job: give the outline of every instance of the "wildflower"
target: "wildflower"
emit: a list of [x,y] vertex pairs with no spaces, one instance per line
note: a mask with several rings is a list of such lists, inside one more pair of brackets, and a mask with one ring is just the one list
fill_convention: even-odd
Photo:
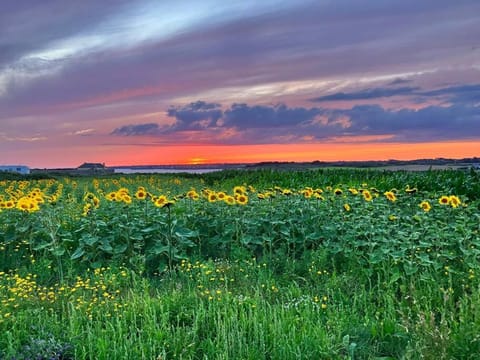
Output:
[[372,201],[372,199],[373,199],[371,194],[368,190],[364,190],[362,193],[364,200],[368,202]]
[[427,201],[422,201],[419,206],[426,212],[429,212],[431,210],[431,206],[429,202]]
[[398,199],[396,198],[395,194],[392,191],[388,191],[384,193],[385,196],[389,201],[394,202]]
[[450,198],[447,196],[444,195],[439,198],[438,203],[442,205],[448,205],[450,201]]

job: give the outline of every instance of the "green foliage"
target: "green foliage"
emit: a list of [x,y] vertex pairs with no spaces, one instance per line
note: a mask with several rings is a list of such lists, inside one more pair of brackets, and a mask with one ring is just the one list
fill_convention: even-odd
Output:
[[[0,329],[0,359],[27,358],[34,353],[85,359],[159,358],[330,359],[358,359],[475,358],[480,349],[479,277],[480,267],[480,180],[477,172],[430,171],[418,173],[344,169],[322,170],[290,172],[269,170],[220,172],[198,176],[135,176],[125,177],[0,181],[0,203],[30,195],[39,188],[43,201],[35,212],[3,207],[0,213]],[[233,195],[234,186],[244,186],[248,202],[244,205],[208,200],[209,192]],[[176,202],[162,207],[152,201],[162,195]],[[438,202],[442,196],[456,196],[461,204]],[[48,330],[40,334],[31,329],[34,321]],[[198,202],[186,194],[193,188],[201,195]],[[109,194],[121,191],[129,197],[108,198]],[[134,196],[142,186],[147,194],[143,199]],[[384,192],[393,190],[396,201],[389,201]],[[419,206],[426,200],[431,208]]]

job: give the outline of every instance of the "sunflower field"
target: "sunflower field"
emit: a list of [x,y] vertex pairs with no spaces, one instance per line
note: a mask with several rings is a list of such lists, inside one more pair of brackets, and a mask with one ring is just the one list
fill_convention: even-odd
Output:
[[480,351],[480,173],[473,171],[396,172],[347,169],[323,169],[306,171],[232,170],[200,175],[139,175],[100,177],[19,178],[0,182],[0,359],[458,359],[477,359]]

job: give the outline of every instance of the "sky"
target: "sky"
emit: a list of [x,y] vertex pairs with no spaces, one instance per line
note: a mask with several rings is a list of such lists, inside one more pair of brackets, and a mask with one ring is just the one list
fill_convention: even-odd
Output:
[[373,160],[480,156],[480,0],[230,0],[82,0],[5,0],[0,2],[0,165],[22,164],[40,168],[75,167],[85,162],[101,162],[107,165],[234,163],[269,161],[296,161]]

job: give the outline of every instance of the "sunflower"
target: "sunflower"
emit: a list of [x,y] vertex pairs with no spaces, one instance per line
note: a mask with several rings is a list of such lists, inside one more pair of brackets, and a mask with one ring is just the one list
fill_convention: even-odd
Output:
[[283,189],[282,192],[283,195],[289,196],[293,194],[293,192],[289,189]]
[[91,212],[92,205],[89,203],[88,203],[84,205],[83,209],[82,216],[88,216]]
[[197,200],[199,199],[199,195],[196,191],[192,189],[193,190],[188,191],[186,195],[189,198],[193,200]]
[[429,212],[431,210],[431,206],[429,202],[427,201],[422,201],[419,205],[425,212]]
[[224,201],[229,205],[234,205],[236,202],[235,198],[232,196],[228,195],[226,196]]
[[107,200],[112,201],[116,201],[116,192],[111,192],[106,195]]
[[246,194],[246,190],[245,186],[235,186],[233,190],[234,194],[243,195],[241,194]]
[[143,200],[146,199],[147,195],[147,192],[143,189],[139,188],[135,194],[135,198],[139,200]]
[[129,194],[129,190],[126,188],[121,188],[116,192],[118,193],[125,194]]
[[122,201],[127,204],[131,204],[132,200],[131,196],[127,194],[123,194],[122,197]]
[[407,185],[405,191],[406,193],[411,194],[415,193],[419,190],[416,187],[412,188],[411,189],[409,185]]
[[299,192],[306,198],[311,198],[313,194],[313,189],[309,188],[304,189]]
[[352,195],[356,195],[358,194],[358,190],[354,188],[349,188],[348,190]]
[[166,196],[162,195],[157,197],[154,203],[155,206],[159,207],[163,207],[168,200],[167,200]]
[[226,194],[225,192],[221,191],[222,192],[218,192],[217,195],[218,200],[225,200]]
[[453,208],[457,208],[460,204],[461,206],[461,201],[457,196],[453,195],[452,194],[449,198],[449,203]]
[[447,196],[444,195],[439,198],[438,203],[442,205],[448,205],[450,201],[450,198]]
[[368,202],[372,201],[373,198],[371,194],[368,190],[364,190],[362,193],[364,200]]
[[164,205],[160,207],[163,207],[161,208],[166,207],[168,208],[175,204],[175,201],[173,200],[168,200],[163,204]]
[[348,204],[344,204],[343,207],[345,211],[350,212],[351,210],[351,206]]
[[243,195],[239,195],[236,199],[236,202],[241,205],[246,205],[248,202],[248,198],[247,196],[242,194]]
[[394,215],[389,215],[388,218],[390,221],[394,221],[398,219],[398,217]]
[[92,200],[95,195],[92,193],[91,192],[87,192],[84,197],[83,200],[86,201]]
[[340,188],[336,188],[334,191],[334,194],[337,195],[342,195],[343,193],[343,192]]
[[26,197],[23,197],[19,199],[16,205],[16,208],[23,211],[30,211],[31,207],[33,207],[34,206],[32,200]]
[[396,198],[395,194],[392,191],[388,191],[384,193],[385,196],[389,201],[394,202],[398,199]]
[[214,192],[212,192],[208,194],[208,202],[212,203],[217,201],[218,199],[217,194]]
[[92,198],[92,203],[95,208],[98,208],[100,205],[100,199],[98,197],[94,196],[93,200]]

